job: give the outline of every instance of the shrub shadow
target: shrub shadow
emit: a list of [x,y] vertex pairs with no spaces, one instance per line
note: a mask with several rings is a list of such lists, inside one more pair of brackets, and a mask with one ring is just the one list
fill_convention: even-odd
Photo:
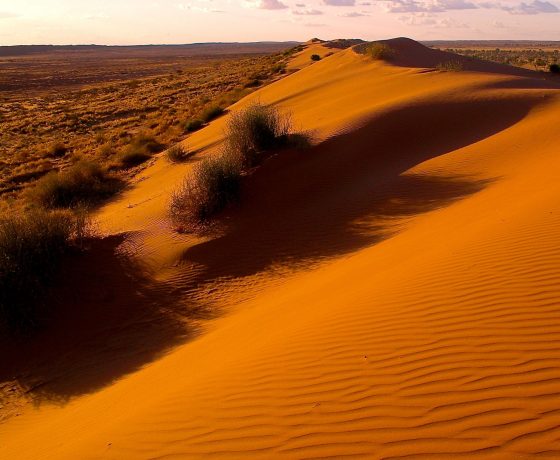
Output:
[[90,247],[85,253],[70,255],[65,262],[49,295],[49,317],[43,330],[31,337],[14,338],[3,335],[0,339],[0,382],[9,382],[37,404],[46,401],[64,404],[73,396],[91,392],[114,381],[123,375],[133,372],[196,334],[196,329],[187,319],[205,316],[205,311],[187,305],[170,288],[154,280],[146,270],[123,253],[126,234],[90,241]]
[[272,267],[308,266],[330,258],[347,254],[378,242],[394,234],[398,229],[395,224],[404,218],[439,208],[482,189],[492,181],[466,177],[447,177],[405,173],[411,168],[425,161],[479,141],[508,128],[522,119],[539,100],[527,97],[504,100],[477,100],[461,102],[433,102],[398,108],[378,115],[356,130],[336,136],[308,150],[291,150],[273,157],[245,181],[240,205],[223,216],[227,228],[224,233],[186,250],[181,258],[185,265],[202,267],[201,274],[190,282],[198,284],[219,279],[250,276]]

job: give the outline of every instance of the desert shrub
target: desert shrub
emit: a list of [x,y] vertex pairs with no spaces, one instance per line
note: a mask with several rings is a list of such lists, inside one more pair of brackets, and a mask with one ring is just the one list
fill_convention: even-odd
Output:
[[184,161],[188,159],[191,154],[188,149],[181,145],[182,144],[177,144],[166,151],[166,157],[170,163],[179,163]]
[[203,226],[216,214],[237,198],[239,192],[242,170],[241,164],[237,156],[229,152],[224,152],[219,155],[207,158],[194,166],[192,172],[186,177],[181,185],[172,193],[170,207],[170,216],[177,228],[182,231]]
[[109,197],[118,191],[121,185],[121,181],[107,172],[96,163],[81,161],[63,171],[50,173],[38,180],[35,186],[28,192],[31,201],[45,208],[69,208],[78,206],[91,205]]
[[549,67],[549,71],[554,74],[560,74],[560,65],[558,64],[550,64]]
[[134,167],[139,165],[149,160],[152,156],[151,154],[142,149],[133,148],[129,148],[119,154],[117,158],[117,169],[126,169]]
[[463,66],[462,62],[455,60],[448,60],[450,61],[445,61],[438,64],[437,64],[436,68],[438,71],[445,72],[456,72],[461,71],[463,70]]
[[381,43],[373,42],[375,43],[370,43],[365,46],[364,50],[364,54],[375,60],[383,60],[388,61],[394,56],[394,52],[391,47],[385,44]]
[[316,54],[312,54],[310,58],[313,61],[317,61],[321,60],[321,59],[320,55]]
[[31,332],[42,320],[45,294],[63,255],[83,238],[87,236],[87,220],[82,215],[78,217],[68,211],[50,211],[36,210],[21,214],[17,214],[0,218],[0,323],[13,333]]
[[204,109],[201,114],[201,118],[203,122],[207,123],[217,118],[222,115],[225,111],[223,107],[215,105],[213,105]]
[[244,166],[252,166],[259,162],[259,157],[264,152],[287,144],[292,126],[290,116],[281,113],[277,108],[258,103],[254,103],[243,110],[233,113],[228,121],[226,134],[225,145],[226,150],[237,153],[241,158]]
[[68,148],[62,143],[58,142],[52,145],[49,149],[49,155],[53,157],[58,157],[56,158],[63,157],[68,152]]
[[204,124],[203,120],[197,119],[191,119],[193,120],[188,120],[184,125],[184,131],[188,133],[196,131],[202,128]]
[[125,169],[140,165],[150,159],[153,154],[162,150],[164,146],[153,136],[142,133],[132,138],[130,143],[126,149],[117,156],[117,167],[121,169]]

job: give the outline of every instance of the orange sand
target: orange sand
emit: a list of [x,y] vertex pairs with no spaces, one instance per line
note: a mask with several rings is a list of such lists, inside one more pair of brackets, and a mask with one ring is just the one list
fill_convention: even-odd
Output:
[[[46,402],[0,424],[0,459],[168,458],[497,458],[560,458],[560,219],[559,144],[560,86],[535,74],[524,78],[492,65],[487,72],[440,73],[421,68],[372,62],[349,48],[258,91],[231,109],[235,110],[256,98],[291,111],[297,126],[314,132],[317,145],[308,151],[289,151],[272,158],[246,182],[242,203],[227,213],[228,230],[219,237],[176,236],[164,217],[169,192],[193,164],[170,165],[162,158],[149,168],[134,187],[100,212],[101,227],[108,233],[129,231],[130,251],[145,264],[151,275],[183,294],[186,304],[200,303],[225,313],[205,326],[205,333],[112,383],[60,406]],[[221,141],[225,118],[190,137],[188,145],[206,155]]]

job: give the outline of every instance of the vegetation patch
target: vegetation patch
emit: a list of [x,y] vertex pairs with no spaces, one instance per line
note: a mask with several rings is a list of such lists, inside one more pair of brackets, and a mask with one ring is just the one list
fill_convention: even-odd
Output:
[[13,334],[27,333],[33,331],[40,323],[46,312],[43,310],[45,295],[64,254],[73,248],[79,248],[83,239],[90,234],[89,220],[82,214],[75,214],[68,211],[52,211],[36,210],[0,218],[0,324]]
[[292,129],[291,116],[282,113],[276,108],[258,103],[254,103],[243,110],[233,113],[228,121],[226,135],[224,144],[227,151],[236,153],[240,157],[244,167],[251,167],[259,163],[263,154],[268,151],[286,146],[289,142]]
[[172,193],[170,207],[170,217],[180,232],[205,226],[214,215],[224,209],[228,204],[237,199],[239,193],[242,171],[241,163],[236,155],[229,152],[224,152],[219,155],[207,158],[195,165],[191,173],[187,176],[179,187]]
[[193,154],[189,150],[180,144],[177,144],[166,151],[165,154],[168,161],[172,163],[180,163],[186,161]]
[[438,64],[437,64],[436,68],[438,71],[445,72],[458,72],[463,70],[463,63],[457,60],[448,60],[450,61],[445,61]]
[[170,205],[170,218],[179,231],[195,230],[206,227],[211,220],[230,203],[238,198],[242,176],[262,161],[268,153],[276,149],[288,146],[302,147],[308,145],[308,136],[302,133],[292,134],[291,116],[281,113],[277,108],[255,103],[242,110],[232,114],[227,124],[227,129],[222,152],[217,156],[207,158],[197,164],[179,187],[172,193]]
[[319,61],[321,60],[321,56],[317,54],[312,54],[310,57],[311,60],[314,61]]
[[380,60],[387,61],[391,60],[394,56],[394,51],[391,47],[386,44],[377,42],[366,44],[364,48],[364,53],[372,59],[375,60]]
[[36,185],[28,192],[30,201],[45,208],[71,208],[94,205],[116,193],[122,186],[122,182],[102,168],[99,164],[85,161],[80,161],[66,170],[58,172],[51,172],[37,181]]

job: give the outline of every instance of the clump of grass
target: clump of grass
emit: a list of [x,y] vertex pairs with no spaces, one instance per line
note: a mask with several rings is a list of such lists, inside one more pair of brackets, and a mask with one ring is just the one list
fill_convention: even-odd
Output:
[[319,61],[321,60],[321,56],[317,54],[312,54],[310,57],[311,61]]
[[191,119],[193,120],[188,120],[184,125],[184,131],[188,133],[196,131],[202,128],[204,124],[203,120],[197,119]]
[[29,192],[29,197],[31,201],[45,208],[71,208],[79,206],[87,206],[95,204],[109,197],[118,191],[122,185],[120,180],[103,169],[99,164],[82,160],[64,171],[50,173],[38,180],[35,186]]
[[201,118],[203,122],[207,123],[217,118],[223,114],[224,114],[225,110],[223,107],[216,105],[212,105],[207,107],[203,110],[201,114]]
[[177,144],[166,151],[165,154],[169,162],[174,163],[178,163],[186,161],[192,154],[189,150],[180,144]]
[[370,43],[365,46],[364,50],[364,54],[375,60],[380,60],[387,61],[391,60],[394,56],[394,52],[392,48],[386,44],[382,43],[374,42],[375,43]]
[[463,70],[463,63],[459,61],[455,60],[448,60],[450,61],[445,61],[438,64],[437,64],[436,68],[438,71],[445,72],[458,72]]
[[192,172],[172,194],[170,205],[170,217],[179,231],[194,230],[205,227],[213,217],[238,197],[241,180],[244,173],[262,161],[266,152],[283,146],[292,145],[299,147],[308,146],[308,137],[304,134],[291,134],[292,125],[290,116],[281,113],[277,108],[255,103],[240,111],[233,114],[229,119],[222,153],[214,157],[209,157],[195,166]]
[[81,245],[81,240],[88,236],[88,219],[81,215],[77,216],[68,211],[53,211],[35,210],[22,214],[17,214],[0,218],[0,323],[7,328],[9,332],[17,334],[29,332],[36,328],[42,319],[45,294],[63,255],[73,247]]
[[163,150],[163,145],[159,142],[158,142],[154,136],[141,133],[132,139],[128,147],[117,156],[117,167],[121,169],[127,169],[142,164],[151,158],[153,154]]
[[242,172],[241,162],[238,157],[230,152],[223,152],[222,154],[204,159],[194,167],[190,175],[186,177],[180,186],[172,193],[170,205],[170,217],[180,232],[205,226],[215,214],[219,212],[238,197]]
[[258,163],[263,153],[270,150],[284,146],[288,143],[290,133],[292,126],[290,115],[283,114],[276,108],[258,103],[254,103],[243,110],[233,113],[228,122],[225,143],[226,150],[234,152],[240,156],[244,166],[250,167]]
[[68,151],[68,149],[64,144],[60,142],[57,142],[50,146],[49,151],[49,156],[55,157],[58,158],[65,156]]

